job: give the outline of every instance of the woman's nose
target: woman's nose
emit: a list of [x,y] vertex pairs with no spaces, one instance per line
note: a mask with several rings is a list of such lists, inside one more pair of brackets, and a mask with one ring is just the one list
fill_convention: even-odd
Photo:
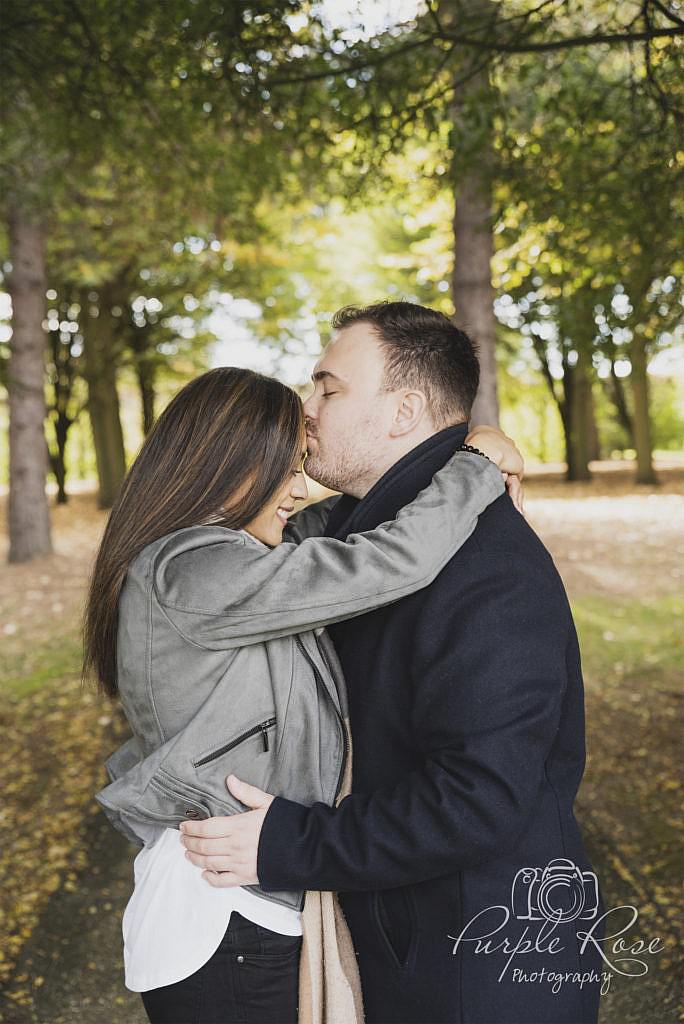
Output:
[[297,479],[291,491],[291,497],[302,500],[307,498],[309,494],[307,483],[303,475]]

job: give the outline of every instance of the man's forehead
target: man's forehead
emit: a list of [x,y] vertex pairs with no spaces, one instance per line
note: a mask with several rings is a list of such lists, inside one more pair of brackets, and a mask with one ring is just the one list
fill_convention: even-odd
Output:
[[347,380],[345,369],[345,346],[340,344],[340,333],[336,332],[316,363],[313,370],[312,377],[313,381],[322,381],[328,378],[340,380]]
[[331,378],[346,382],[358,371],[360,359],[368,367],[368,361],[378,357],[380,352],[377,336],[371,325],[359,323],[343,328],[336,332],[314,367],[312,379],[316,381]]

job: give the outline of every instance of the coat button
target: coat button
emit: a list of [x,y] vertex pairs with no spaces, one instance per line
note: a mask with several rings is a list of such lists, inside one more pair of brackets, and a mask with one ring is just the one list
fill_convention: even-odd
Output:
[[244,956],[242,955],[237,955],[236,959],[238,963],[243,963],[244,961]]
[[196,819],[200,818],[200,812],[195,809],[189,808],[185,810],[185,815],[187,818]]

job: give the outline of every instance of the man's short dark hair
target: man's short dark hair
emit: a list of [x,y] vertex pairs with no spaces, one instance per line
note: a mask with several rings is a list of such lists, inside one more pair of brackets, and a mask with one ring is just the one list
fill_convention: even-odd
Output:
[[336,312],[332,320],[333,329],[342,329],[357,323],[366,323],[372,326],[386,353],[384,390],[394,390],[404,387],[417,387],[425,393],[434,425],[441,428],[469,417],[479,384],[479,364],[474,343],[444,313],[407,301],[386,301],[362,307],[346,306]]

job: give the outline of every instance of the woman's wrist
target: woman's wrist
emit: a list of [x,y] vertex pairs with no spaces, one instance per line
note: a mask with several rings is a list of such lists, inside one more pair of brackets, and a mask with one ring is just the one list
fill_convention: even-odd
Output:
[[522,476],[524,465],[522,457],[513,440],[498,428],[483,425],[474,428],[466,437],[464,443],[471,446],[488,458],[503,472]]
[[466,436],[464,443],[473,447],[483,454],[499,467],[504,453],[506,435],[498,428],[483,424],[472,428]]
[[495,464],[496,466],[496,461],[492,458],[484,451],[470,444],[464,442],[458,447],[457,451],[469,452],[480,456]]

